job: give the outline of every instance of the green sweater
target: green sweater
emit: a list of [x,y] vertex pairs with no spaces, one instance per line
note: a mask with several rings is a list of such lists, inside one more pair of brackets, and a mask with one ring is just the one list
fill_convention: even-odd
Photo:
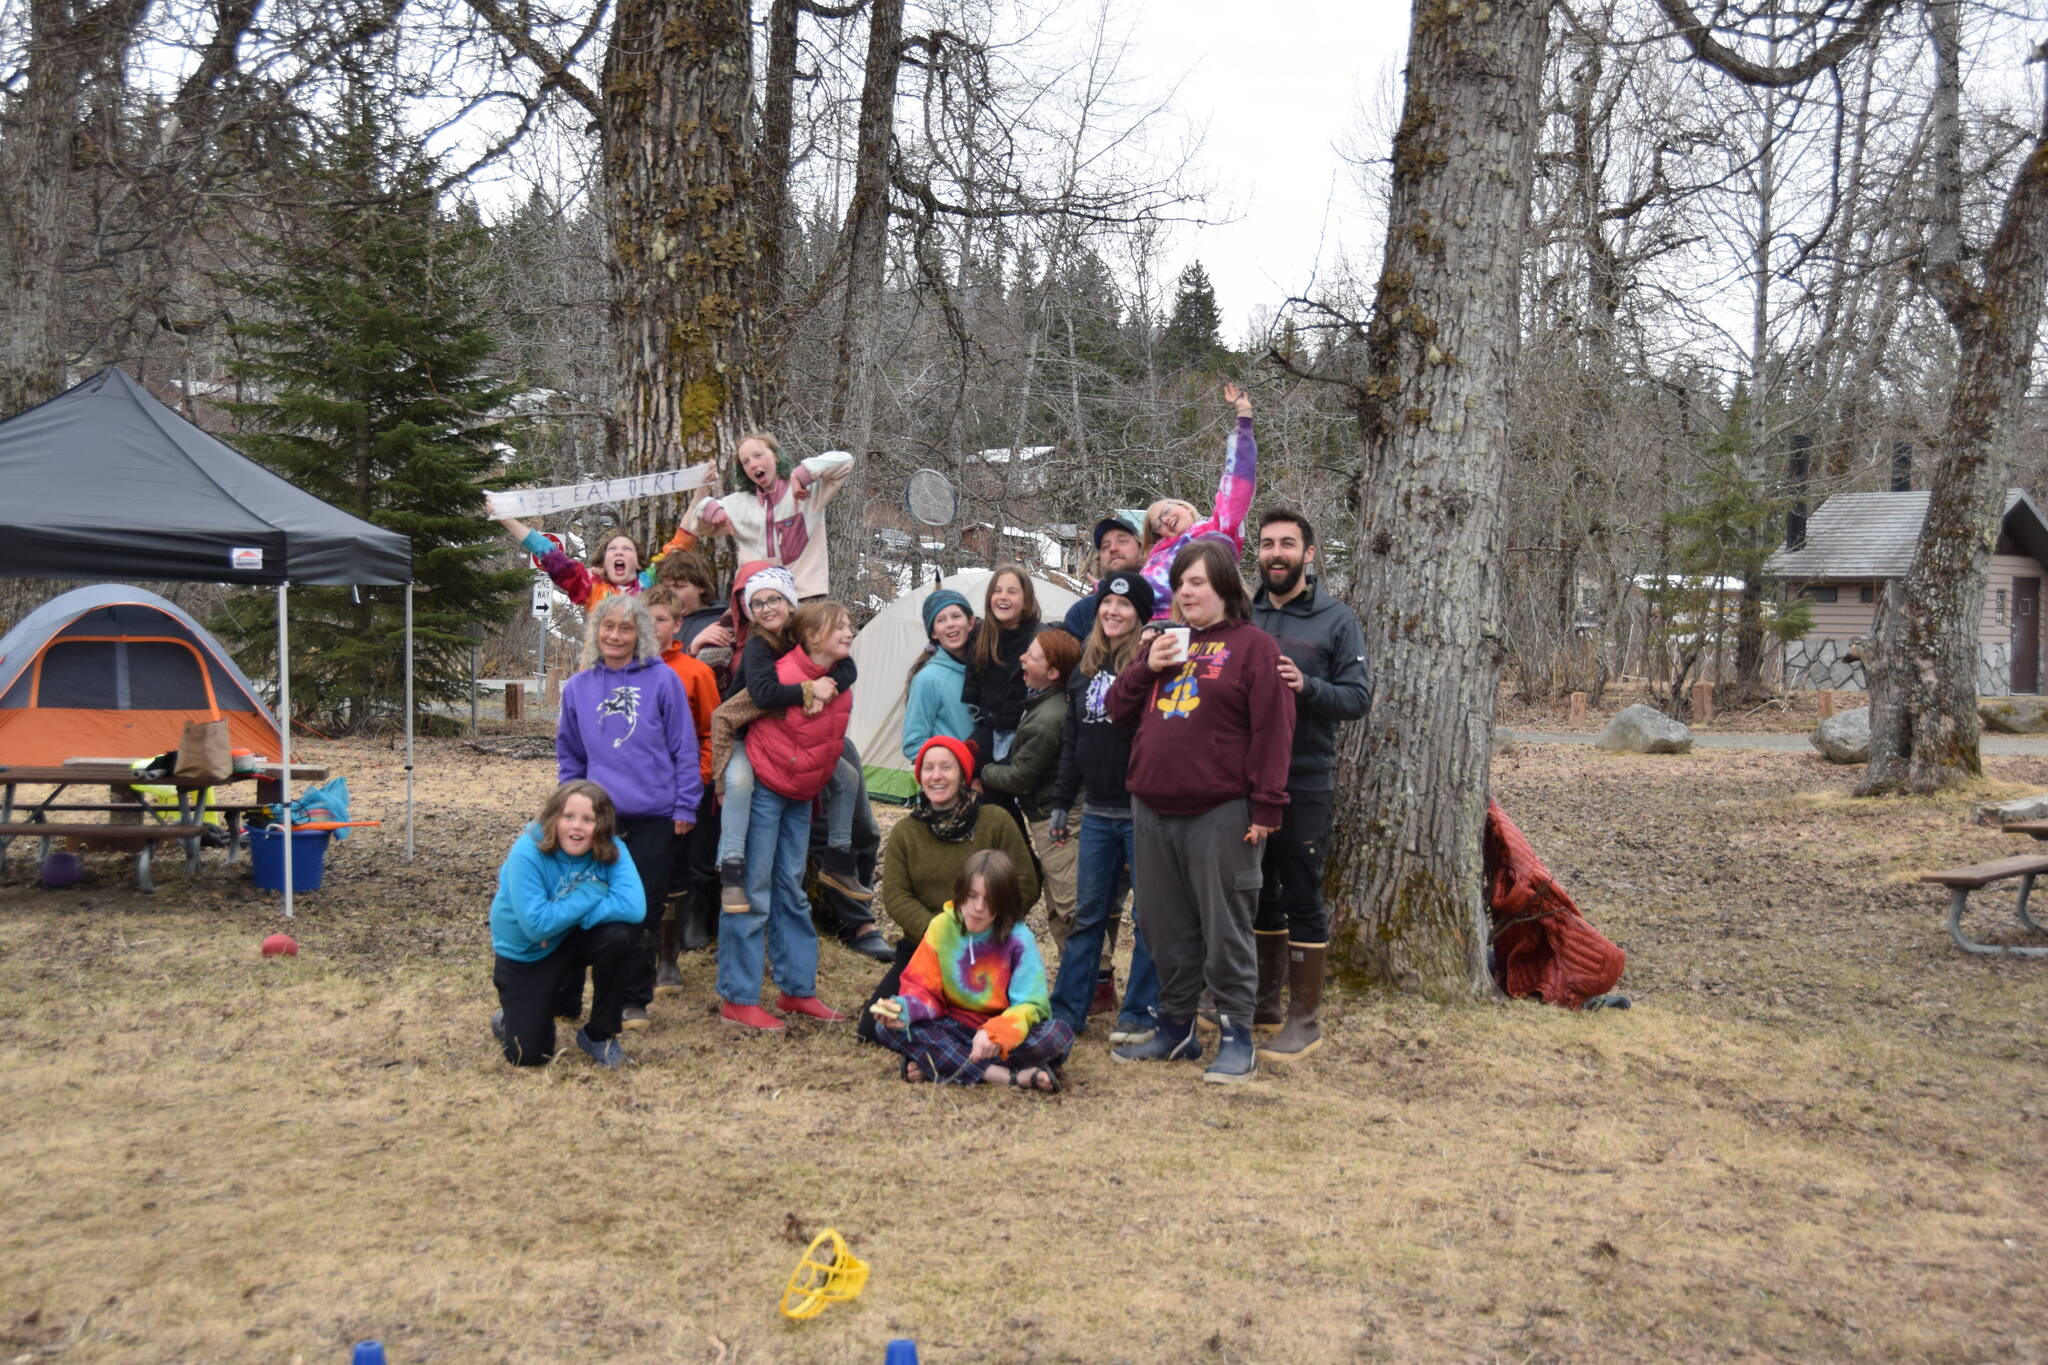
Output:
[[900,820],[889,833],[883,861],[882,905],[890,917],[911,940],[920,942],[932,917],[953,899],[955,880],[969,856],[982,849],[994,849],[1006,853],[1015,865],[1020,897],[1027,910],[1039,897],[1039,875],[1021,831],[1007,812],[984,805],[979,811],[973,835],[956,843],[938,840],[925,823],[909,816]]
[[1026,818],[1035,822],[1047,818],[1054,804],[1053,795],[1059,772],[1066,712],[1066,688],[1055,687],[1036,697],[1028,699],[1007,761],[987,764],[977,773],[986,788],[1015,797]]

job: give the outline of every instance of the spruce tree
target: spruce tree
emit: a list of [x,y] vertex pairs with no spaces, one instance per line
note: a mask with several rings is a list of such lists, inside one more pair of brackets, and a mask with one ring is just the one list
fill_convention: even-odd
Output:
[[1176,296],[1169,319],[1162,333],[1157,353],[1159,365],[1167,371],[1195,368],[1208,369],[1218,365],[1228,356],[1220,336],[1221,315],[1212,285],[1201,263],[1197,260],[1184,269],[1178,278]]
[[[518,435],[500,414],[514,392],[486,369],[497,343],[483,324],[488,241],[472,213],[445,213],[436,200],[434,165],[401,146],[375,103],[363,99],[345,113],[330,143],[306,153],[293,172],[313,205],[264,245],[264,273],[232,282],[254,308],[235,327],[245,401],[229,404],[239,447],[298,486],[364,519],[412,538],[417,686],[420,698],[454,700],[468,691],[468,624],[499,620],[530,577],[522,568],[504,569],[500,528],[481,515],[484,485],[501,486],[521,476],[503,464]],[[402,705],[404,588],[294,588],[290,598],[295,710],[357,730]],[[241,637],[244,657],[258,667],[274,666],[274,638],[227,620],[223,633]]]

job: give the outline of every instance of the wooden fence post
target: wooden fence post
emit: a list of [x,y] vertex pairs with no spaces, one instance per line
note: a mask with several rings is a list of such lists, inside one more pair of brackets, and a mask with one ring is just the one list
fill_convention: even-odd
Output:
[[509,721],[523,719],[523,685],[517,681],[505,684],[504,703],[504,718]]
[[1713,714],[1713,702],[1714,684],[1709,681],[1695,682],[1692,688],[1692,719],[1694,724],[1701,724],[1711,721]]
[[1582,691],[1575,691],[1569,695],[1569,725],[1574,728],[1582,726],[1586,719],[1589,695]]
[[1836,714],[1836,695],[1834,691],[1825,689],[1818,692],[1818,712],[1820,720],[1830,718]]

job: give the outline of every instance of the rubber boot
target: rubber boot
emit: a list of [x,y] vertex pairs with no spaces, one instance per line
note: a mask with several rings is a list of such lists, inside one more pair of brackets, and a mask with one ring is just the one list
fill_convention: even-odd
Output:
[[1288,947],[1288,1013],[1285,1025],[1258,1049],[1262,1058],[1283,1063],[1303,1058],[1319,1047],[1322,1041],[1318,1016],[1323,991],[1327,950],[1327,943],[1305,944],[1289,942]]
[[657,957],[657,974],[654,992],[656,996],[672,996],[682,993],[683,983],[677,957],[680,925],[679,920],[683,910],[683,898],[680,894],[669,897],[670,914],[661,925]]
[[1257,960],[1257,986],[1252,1024],[1258,1028],[1276,1028],[1284,1022],[1281,997],[1288,970],[1288,940],[1286,930],[1256,930],[1255,937]]
[[1250,1079],[1256,1074],[1257,1060],[1250,1025],[1228,1014],[1219,1013],[1220,1043],[1215,1059],[1205,1070],[1202,1077],[1203,1081],[1213,1083],[1234,1083]]

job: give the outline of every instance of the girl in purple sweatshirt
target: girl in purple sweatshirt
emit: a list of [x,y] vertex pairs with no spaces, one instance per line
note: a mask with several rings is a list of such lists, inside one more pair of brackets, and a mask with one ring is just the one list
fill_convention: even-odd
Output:
[[[672,840],[691,831],[702,792],[695,725],[682,684],[662,659],[651,618],[639,598],[619,594],[606,597],[591,608],[582,655],[583,669],[563,683],[557,742],[558,781],[588,779],[602,786],[618,811],[618,833],[638,872],[646,900],[644,964],[637,956],[626,987],[625,1028],[647,1028],[647,1008],[653,997],[659,928],[667,897]],[[580,972],[557,997],[558,1005],[580,1006],[582,983]]]

